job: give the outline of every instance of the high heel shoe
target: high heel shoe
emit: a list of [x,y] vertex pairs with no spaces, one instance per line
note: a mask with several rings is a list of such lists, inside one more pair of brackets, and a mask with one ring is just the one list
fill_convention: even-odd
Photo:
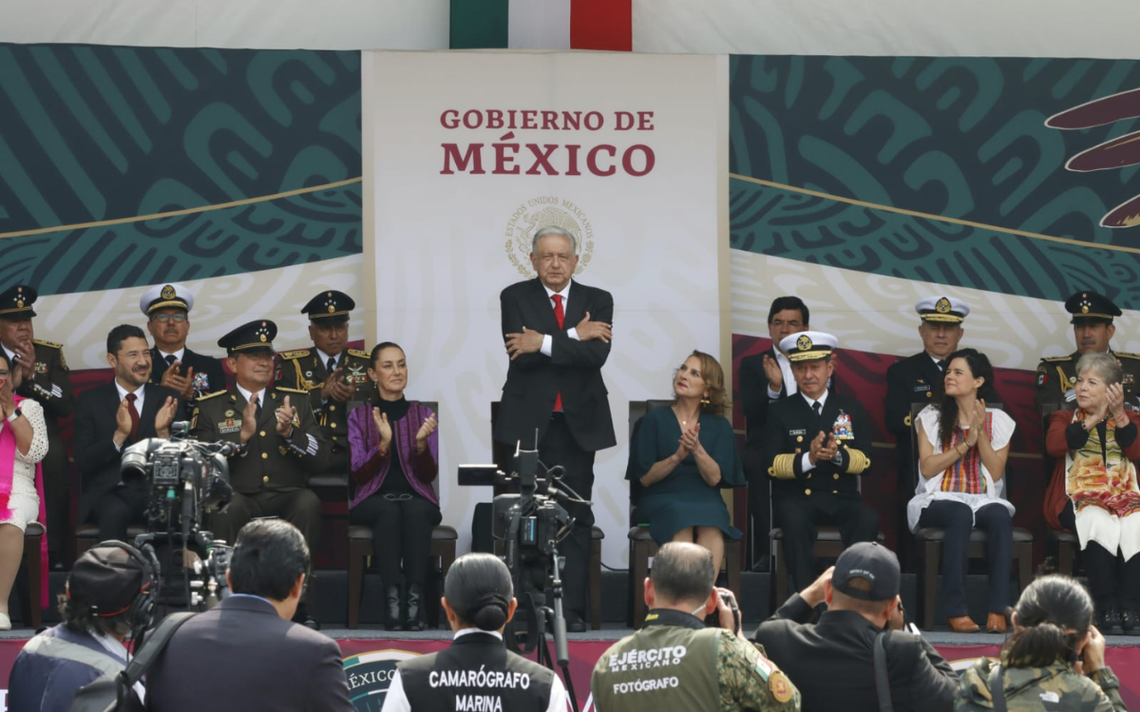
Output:
[[951,632],[960,633],[974,633],[979,631],[980,627],[968,616],[947,617],[948,628]]

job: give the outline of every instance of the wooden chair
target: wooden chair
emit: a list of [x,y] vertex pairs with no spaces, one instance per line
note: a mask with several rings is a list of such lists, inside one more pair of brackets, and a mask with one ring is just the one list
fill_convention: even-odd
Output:
[[[1076,534],[1068,531],[1051,529],[1048,533],[1050,548],[1055,548],[1057,552],[1058,572],[1072,577],[1075,566],[1075,561],[1080,549],[1079,540]],[[1042,424],[1042,442],[1044,442],[1047,436],[1049,418],[1058,408],[1056,404],[1046,404],[1041,408]],[[1048,482],[1052,475],[1052,458],[1045,457],[1045,481]]]
[[[919,599],[922,610],[920,615],[926,630],[934,627],[937,586],[941,564],[941,553],[945,530],[940,528],[928,527],[919,529],[915,534],[921,559],[922,573],[919,579]],[[1024,590],[1033,580],[1032,564],[1033,536],[1026,528],[1014,527],[1012,534],[1012,557],[1018,568],[1020,589]],[[984,530],[972,529],[967,549],[967,559],[984,559],[987,534]],[[912,423],[912,452],[918,457],[917,432],[918,413],[929,404],[913,404],[911,413]],[[1001,403],[988,403],[988,407],[1002,409]],[[1008,471],[1005,480],[1008,488]]]
[[41,549],[41,542],[46,533],[43,527],[38,521],[27,525],[25,530],[23,558],[22,562],[26,568],[26,573],[28,581],[28,616],[26,620],[32,629],[38,629],[42,623],[42,610],[41,606],[42,586],[41,578],[42,574]]
[[[591,532],[591,544],[587,570],[590,626],[594,630],[600,630],[602,609],[601,598],[601,563],[602,545],[605,535],[601,527],[593,526]],[[505,444],[492,440],[493,461],[502,472],[509,472],[511,451]],[[496,421],[500,403],[494,400],[491,404],[491,417],[492,427]],[[496,540],[493,544],[496,555],[502,555],[501,542]],[[496,487],[495,494],[501,494]]]
[[[645,609],[643,582],[649,571],[648,560],[657,553],[659,547],[650,535],[649,527],[637,521],[636,504],[642,487],[637,481],[630,481],[630,506],[631,526],[627,534],[630,544],[630,566],[631,624],[634,629],[640,629],[644,621]],[[741,589],[740,581],[741,541],[725,539],[725,552],[728,586],[739,600]],[[641,420],[649,410],[671,406],[672,400],[630,401],[629,425],[631,447],[630,458],[634,457],[632,445]]]
[[[356,629],[359,624],[359,614],[363,590],[365,560],[374,555],[373,544],[373,531],[371,527],[360,525],[350,525],[347,529],[348,551],[348,600],[347,625],[349,629]],[[442,582],[456,557],[457,532],[452,526],[438,525],[433,528],[430,556],[436,565],[434,569],[440,574]],[[433,627],[439,627],[439,607],[437,599],[422,602],[428,613],[428,624]],[[350,416],[355,409],[369,404],[353,400],[348,405]],[[423,405],[438,413],[438,402],[420,401]],[[352,492],[346,480],[346,488],[350,499]],[[432,484],[438,491],[438,477]]]

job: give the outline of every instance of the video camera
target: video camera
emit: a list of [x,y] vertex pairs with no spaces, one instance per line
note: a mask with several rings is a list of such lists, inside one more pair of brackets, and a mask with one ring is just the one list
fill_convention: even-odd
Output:
[[150,485],[151,494],[147,509],[147,534],[139,536],[137,542],[169,547],[172,555],[175,544],[183,548],[182,566],[171,566],[183,570],[185,602],[189,606],[211,605],[225,595],[225,575],[232,547],[222,540],[215,540],[205,523],[206,515],[223,509],[233,497],[227,457],[237,452],[238,445],[229,442],[205,443],[185,439],[189,431],[189,423],[182,421],[171,424],[171,439],[153,438],[142,440],[124,449],[120,465],[120,472],[124,480],[134,477],[145,477]]

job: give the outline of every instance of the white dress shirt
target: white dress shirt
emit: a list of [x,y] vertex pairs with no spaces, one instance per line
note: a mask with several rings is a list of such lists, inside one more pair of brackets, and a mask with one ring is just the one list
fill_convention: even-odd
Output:
[[[810,408],[814,409],[813,403],[818,402],[820,405],[820,410],[821,414],[830,391],[826,390],[816,401],[801,393],[801,395],[808,404]],[[803,472],[808,472],[814,469],[818,463],[811,463],[810,458],[810,440],[809,443],[809,452],[803,453],[801,460]],[[813,441],[815,437],[814,433],[811,438]]]
[[[556,292],[552,290],[543,283],[543,287],[547,294],[550,307],[553,312],[555,307],[553,296],[558,293],[562,298],[562,306],[564,315],[568,313],[568,297],[570,289],[571,280],[561,292]],[[539,352],[549,357],[552,355],[552,335],[546,334],[543,338],[543,342]],[[574,340],[580,340],[577,333],[576,328],[570,328],[567,332],[568,337]]]

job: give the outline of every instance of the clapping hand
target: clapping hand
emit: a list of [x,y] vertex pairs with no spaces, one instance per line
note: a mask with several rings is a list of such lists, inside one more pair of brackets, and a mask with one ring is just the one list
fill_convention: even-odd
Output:
[[838,444],[833,433],[825,433],[821,430],[810,444],[809,453],[809,460],[813,465],[823,461],[829,461],[834,459],[838,451]]
[[0,381],[0,417],[6,418],[14,412],[15,408],[13,384],[10,376]]
[[780,392],[783,385],[783,373],[777,361],[766,353],[763,357],[763,368],[769,383],[768,388],[774,392]]
[[969,429],[969,433],[965,441],[968,447],[973,448],[982,434],[984,424],[986,416],[986,406],[984,400],[976,400],[974,405],[970,410],[967,421]]
[[292,407],[290,401],[290,396],[286,395],[282,407],[275,412],[276,422],[276,432],[280,435],[287,438],[291,436],[297,416],[296,408]]
[[130,402],[125,398],[120,401],[120,404],[116,412],[116,431],[113,438],[116,443],[120,445],[124,443],[130,436],[133,429],[133,421],[130,414]]
[[185,399],[191,399],[194,397],[193,386],[193,375],[194,369],[191,367],[185,376],[180,375],[181,367],[181,361],[175,361],[163,374],[160,384],[177,392]]
[[1124,392],[1123,385],[1118,382],[1107,387],[1106,392],[1106,397],[1107,405],[1106,412],[1112,415],[1118,427],[1122,427],[1128,423],[1127,415],[1124,409]]
[[34,345],[29,341],[25,342],[19,342],[14,345],[13,350],[16,358],[10,366],[13,388],[18,388],[25,379],[30,379],[34,377],[34,363],[35,359],[34,350]]
[[575,328],[577,334],[580,341],[587,341],[595,339],[599,339],[608,344],[612,339],[612,325],[601,321],[591,321],[591,314],[587,311],[583,319],[579,322]]
[[160,408],[155,417],[155,428],[157,437],[162,438],[169,438],[169,430],[174,418],[177,408],[177,400],[173,397],[168,396],[163,404]]
[[433,412],[423,423],[418,431],[416,436],[417,446],[421,452],[426,445],[428,438],[435,430],[437,426],[437,420],[436,416]]
[[373,419],[379,433],[380,439],[380,450],[387,453],[392,437],[392,429],[387,417],[386,413],[382,413],[378,407],[374,407],[372,410]]
[[344,381],[342,377],[343,368],[337,368],[328,378],[321,390],[321,398],[324,400],[333,400],[344,403],[348,401],[353,395],[355,390],[353,386]]
[[242,417],[242,423],[239,435],[240,442],[244,445],[251,440],[257,429],[257,414],[256,414],[258,398],[258,394],[254,393],[243,410]]
[[681,456],[682,458],[690,453],[698,454],[704,451],[699,438],[700,426],[699,422],[684,430],[679,441],[679,449],[678,454],[685,453]]

